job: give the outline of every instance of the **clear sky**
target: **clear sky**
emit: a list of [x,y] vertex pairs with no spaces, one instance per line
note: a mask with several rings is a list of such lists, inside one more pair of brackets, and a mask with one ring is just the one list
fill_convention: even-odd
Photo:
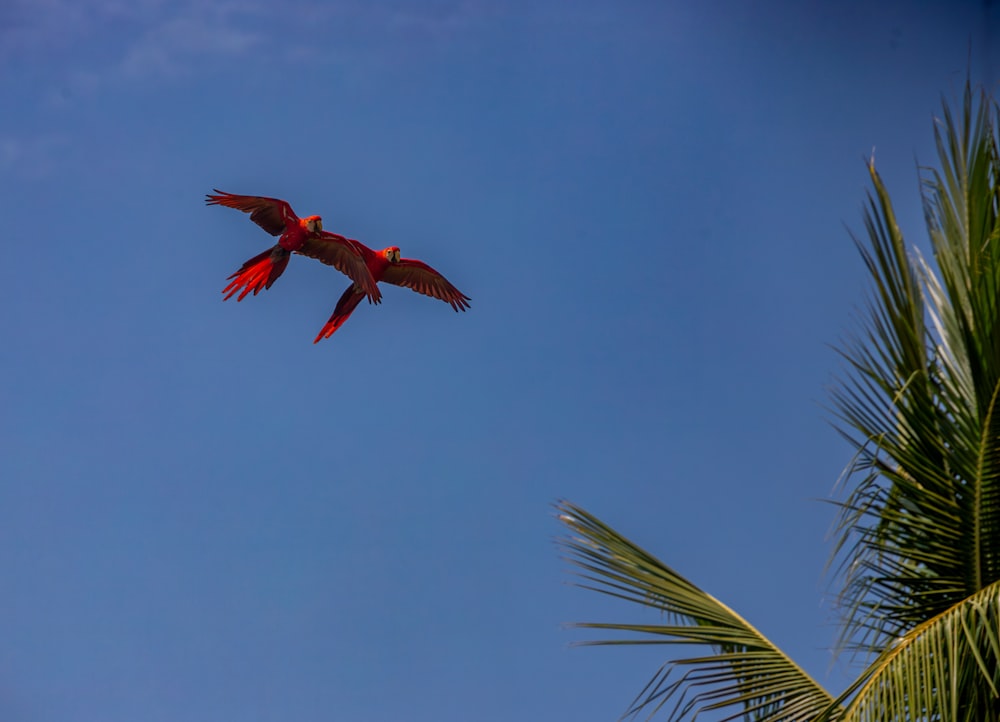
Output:
[[[743,614],[836,692],[848,673],[828,652],[836,635],[823,572],[834,510],[825,503],[850,456],[823,407],[838,360],[832,349],[862,301],[866,278],[846,228],[858,229],[867,180],[863,160],[873,149],[912,242],[924,243],[915,163],[933,161],[932,117],[966,80],[996,82],[998,9],[985,2],[532,2],[305,0],[7,0],[0,4],[0,192],[8,257],[0,272],[0,714],[5,722],[615,719],[670,650],[577,648],[565,622],[656,618],[575,588],[553,541],[562,533],[550,504],[564,497],[597,514]],[[326,228],[431,263],[473,300],[468,314],[400,288],[385,287],[382,306],[363,305],[331,340],[310,343],[349,281],[331,268],[298,256],[272,290],[238,303],[221,301],[226,275],[274,241],[239,211],[203,205],[211,189],[286,198],[301,215],[322,214]]]

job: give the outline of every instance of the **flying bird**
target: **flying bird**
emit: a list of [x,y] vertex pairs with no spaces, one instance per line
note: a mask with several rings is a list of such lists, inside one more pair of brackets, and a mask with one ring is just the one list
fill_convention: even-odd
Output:
[[355,242],[337,234],[323,231],[321,217],[317,215],[299,218],[286,201],[272,198],[231,194],[214,189],[215,195],[206,194],[206,204],[225,206],[250,214],[250,219],[270,234],[279,237],[277,244],[247,261],[228,278],[230,282],[223,291],[226,301],[238,292],[237,301],[241,301],[249,293],[256,295],[260,290],[269,288],[284,271],[293,252],[309,249],[308,255],[319,259],[347,275],[370,301],[378,304],[381,295],[364,257]]
[[[463,294],[437,271],[422,261],[400,257],[400,249],[394,245],[376,252],[357,240],[350,239],[360,251],[374,280],[409,288],[417,292],[447,302],[456,312],[468,310],[470,298]],[[333,313],[313,342],[329,337],[343,325],[365,296],[363,288],[356,283],[348,287],[338,301]],[[304,246],[296,252],[330,263],[325,257],[326,247],[311,243]]]

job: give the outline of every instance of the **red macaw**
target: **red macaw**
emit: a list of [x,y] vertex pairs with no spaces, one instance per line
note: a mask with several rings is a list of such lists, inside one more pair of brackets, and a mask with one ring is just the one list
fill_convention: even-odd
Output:
[[[357,240],[351,239],[364,257],[369,271],[376,282],[381,281],[409,288],[417,292],[449,303],[456,312],[465,310],[470,307],[470,298],[464,295],[432,267],[418,260],[401,258],[399,247],[392,246],[376,252]],[[365,295],[364,290],[356,283],[346,289],[338,301],[333,314],[321,330],[314,342],[330,337],[346,321]],[[321,260],[325,263],[331,263],[324,256],[325,248],[308,243],[296,252]]]
[[370,272],[365,258],[354,242],[342,236],[322,230],[322,218],[317,215],[299,218],[288,203],[280,199],[232,194],[215,189],[215,195],[207,194],[206,205],[220,205],[250,213],[250,219],[273,236],[280,236],[276,245],[245,262],[240,269],[227,279],[231,281],[223,291],[226,301],[238,292],[237,300],[241,301],[251,290],[255,296],[260,290],[269,288],[285,270],[292,252],[310,250],[307,254],[333,266],[349,277],[370,301],[378,304],[381,294]]

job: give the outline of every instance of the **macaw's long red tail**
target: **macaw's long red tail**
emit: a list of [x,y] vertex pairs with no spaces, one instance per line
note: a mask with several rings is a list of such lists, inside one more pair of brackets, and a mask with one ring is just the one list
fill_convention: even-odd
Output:
[[230,282],[223,291],[226,301],[238,292],[237,301],[242,301],[244,297],[252,291],[255,296],[260,290],[269,288],[285,270],[290,258],[290,252],[277,245],[246,261],[240,269],[229,277]]
[[351,285],[344,293],[339,300],[331,317],[326,323],[314,341],[314,344],[320,340],[329,337],[343,325],[358,305],[365,295],[356,285]]

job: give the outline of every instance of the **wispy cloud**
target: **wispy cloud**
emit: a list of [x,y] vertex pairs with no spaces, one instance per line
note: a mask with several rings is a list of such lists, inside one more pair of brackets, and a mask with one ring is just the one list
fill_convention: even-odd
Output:
[[281,36],[275,38],[277,44],[285,46],[294,44],[334,46],[373,42],[389,44],[414,42],[419,43],[433,40],[448,41],[512,11],[507,5],[486,0],[387,0],[286,0],[272,17],[283,29]]
[[19,137],[11,135],[0,136],[0,171],[23,178],[38,179],[48,175],[54,170],[56,157],[69,143],[68,138],[60,134],[45,134],[28,137]]
[[11,65],[10,61],[65,64],[66,70],[132,79],[183,74],[212,59],[230,58],[267,48],[276,58],[293,57],[295,48],[323,48],[345,44],[383,44],[387,47],[445,41],[487,22],[503,10],[487,0],[428,0],[416,4],[409,0],[388,0],[376,3],[359,0],[250,0],[239,2],[235,0],[3,0],[0,4],[0,68]]
[[5,61],[15,54],[44,57],[56,50],[61,51],[71,47],[113,24],[138,18],[155,11],[157,6],[161,4],[160,0],[137,0],[128,3],[115,0],[8,0],[0,5],[0,52]]
[[432,39],[444,40],[461,34],[496,17],[501,11],[495,3],[484,2],[480,0],[440,0],[436,2],[418,3],[401,2],[378,5],[373,4],[366,10],[372,14],[372,20],[394,31]]
[[265,64],[339,64],[360,76],[374,68],[404,64],[433,48],[446,49],[452,40],[488,23],[499,11],[487,0],[387,0],[375,3],[361,0],[181,0],[0,0],[0,91],[17,98],[27,111],[0,121],[0,170],[25,178],[42,177],[52,172],[75,146],[71,139],[78,131],[67,119],[74,106],[98,108],[102,94],[122,91],[139,84],[146,86],[234,72],[234,68],[255,72]]
[[312,62],[319,58],[357,62],[367,57],[382,62],[393,62],[447,46],[450,41],[487,24],[505,10],[486,0],[429,0],[417,4],[409,0],[390,0],[374,3],[363,0],[177,0],[0,0],[0,84],[7,69],[27,69],[46,78],[32,90],[48,105],[64,105],[82,97],[91,97],[111,84],[172,80],[196,74],[208,74],[232,61],[252,56],[255,62]]
[[75,88],[94,90],[96,78],[101,84],[119,80],[182,75],[213,59],[238,56],[258,47],[265,38],[268,14],[275,11],[275,5],[218,0],[8,0],[0,5],[0,70],[13,66],[44,67],[51,73],[59,74],[58,82]]
[[200,63],[212,58],[239,56],[262,45],[265,40],[261,32],[244,23],[243,13],[231,4],[200,3],[188,7],[182,12],[149,25],[126,49],[117,68],[125,77],[144,78],[151,76],[174,76],[191,71]]
[[282,16],[274,20],[283,27],[283,41],[279,46],[280,57],[295,62],[322,62],[349,65],[352,74],[364,74],[366,68],[408,63],[417,58],[448,50],[453,43],[486,28],[499,17],[512,12],[505,4],[482,0],[381,0],[375,3],[368,0],[286,0]]

